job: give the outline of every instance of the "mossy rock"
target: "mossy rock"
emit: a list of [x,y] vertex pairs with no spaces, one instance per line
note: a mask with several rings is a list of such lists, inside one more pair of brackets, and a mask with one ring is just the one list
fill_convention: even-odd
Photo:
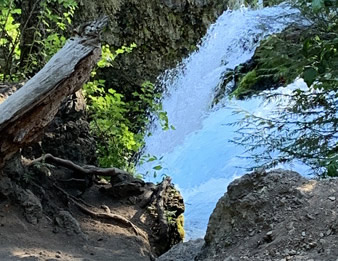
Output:
[[178,216],[176,220],[177,230],[182,240],[183,241],[185,237],[184,222],[184,215],[182,214]]
[[241,80],[239,84],[237,89],[231,94],[237,98],[243,97],[245,95],[251,92],[251,88],[257,83],[257,75],[256,70],[251,70],[253,71],[248,72]]
[[311,34],[311,27],[300,27],[290,26],[281,33],[273,35],[262,41],[260,45],[256,50],[252,59],[246,63],[237,66],[233,72],[235,82],[231,95],[236,98],[239,99],[247,98],[264,90],[270,89],[274,89],[280,86],[285,86],[293,82],[295,78],[301,74],[304,64],[301,62],[304,61],[303,46],[302,42]]

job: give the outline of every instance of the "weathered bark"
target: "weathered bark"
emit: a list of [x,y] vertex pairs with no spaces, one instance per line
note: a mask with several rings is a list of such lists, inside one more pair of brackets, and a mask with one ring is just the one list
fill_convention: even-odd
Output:
[[6,161],[23,146],[28,144],[37,139],[41,134],[43,130],[54,117],[62,101],[69,95],[77,91],[89,79],[91,71],[99,59],[101,51],[99,40],[99,36],[100,32],[107,22],[106,17],[97,21],[82,27],[80,32],[74,37],[70,38],[62,49],[52,57],[50,61],[31,79],[21,88],[3,102],[0,106],[0,169]]

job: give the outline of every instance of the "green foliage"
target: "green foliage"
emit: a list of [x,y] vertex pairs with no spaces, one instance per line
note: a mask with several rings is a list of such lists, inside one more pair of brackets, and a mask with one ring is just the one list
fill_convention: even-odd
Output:
[[245,115],[239,123],[239,136],[232,141],[237,144],[245,146],[250,154],[249,158],[255,159],[257,165],[254,167],[272,167],[280,163],[288,162],[297,159],[312,167],[314,172],[323,176],[338,176],[338,134],[338,118],[338,19],[336,6],[338,2],[314,0],[315,1],[301,1],[302,6],[306,17],[312,17],[314,24],[298,37],[291,34],[287,37],[274,36],[265,41],[257,54],[259,59],[254,68],[257,73],[257,77],[269,77],[283,85],[289,83],[298,77],[302,77],[308,86],[308,90],[296,90],[290,94],[285,94],[273,92],[266,92],[261,94],[268,102],[272,102],[280,106],[272,114],[264,117],[241,111]]
[[235,90],[233,94],[236,98],[240,98],[254,94],[265,88],[271,88],[271,86],[277,86],[290,84],[298,76],[302,73],[303,67],[307,64],[307,60],[304,58],[302,41],[312,32],[308,31],[304,32],[297,28],[291,27],[282,33],[277,35],[273,35],[262,41],[260,45],[255,52],[253,66],[247,68],[234,70],[234,74],[238,74],[238,78],[235,83]]
[[[163,129],[169,129],[168,119],[159,102],[160,94],[155,92],[155,86],[149,82],[146,82],[140,86],[138,90],[132,93],[133,99],[128,100],[121,94],[112,89],[105,90],[105,80],[95,78],[97,73],[93,72],[91,81],[86,84],[84,88],[88,102],[91,122],[90,123],[91,129],[93,133],[97,138],[97,150],[100,166],[105,167],[116,167],[124,169],[130,172],[134,172],[134,163],[136,155],[144,145],[144,138],[147,133],[146,127],[149,121],[149,114],[157,114],[162,123]],[[130,53],[136,45],[132,44],[128,47],[123,47],[113,52],[108,45],[103,46],[102,51],[102,57],[98,64],[100,68],[110,67],[116,56],[126,53]]]
[[[13,0],[4,0],[0,2],[1,11],[0,16],[0,53],[4,60],[0,60],[0,80],[4,81],[6,80],[17,81],[31,75],[42,67],[64,44],[66,39],[64,35],[71,24],[71,19],[77,6],[76,0],[47,0],[37,1],[35,6],[38,11],[37,22],[34,28],[26,28],[29,21],[35,14],[32,9],[27,21],[18,22],[22,11],[20,6]],[[34,31],[32,42],[28,43],[30,47],[28,53],[25,53],[25,65],[22,69],[22,51],[20,47],[22,36],[26,30]]]
[[30,49],[25,60],[25,66],[24,70],[25,74],[33,74],[39,70],[65,43],[66,39],[65,35],[69,30],[72,23],[72,18],[77,7],[77,2],[74,0],[42,0],[39,4],[39,13],[37,21],[36,29],[33,36],[33,41],[30,45]]
[[1,1],[0,4],[1,9],[0,18],[0,53],[2,58],[0,61],[0,79],[5,80],[6,76],[11,74],[14,68],[18,66],[18,62],[20,58],[20,50],[19,46],[20,40],[20,33],[19,29],[20,25],[19,23],[15,21],[14,16],[21,14],[21,9],[16,8],[13,1]]
[[256,70],[252,70],[243,77],[240,82],[238,86],[234,92],[232,94],[237,98],[250,92],[251,88],[257,81],[257,79]]
[[[145,155],[141,155],[143,156],[139,159],[138,164],[141,166],[146,163],[153,162],[152,164],[155,165],[151,170],[147,169],[145,173],[142,173],[143,176],[147,176],[152,175],[155,179],[158,175],[160,170],[161,172],[165,169],[161,166],[163,165],[162,158],[163,160],[163,156],[158,158],[156,155],[153,155],[147,154]],[[161,174],[162,178],[164,178],[168,176],[164,173]]]

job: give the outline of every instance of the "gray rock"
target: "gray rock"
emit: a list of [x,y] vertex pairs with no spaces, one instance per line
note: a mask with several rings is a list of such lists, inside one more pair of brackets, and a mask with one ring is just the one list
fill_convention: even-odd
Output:
[[0,179],[0,193],[5,196],[9,196],[12,192],[13,194],[13,185],[11,181],[8,177],[4,177]]
[[86,240],[87,238],[85,234],[83,233],[79,223],[78,222],[68,211],[60,211],[58,215],[55,218],[55,223],[60,227],[65,229],[66,230],[66,234],[70,236],[72,235],[76,235],[80,236],[84,239]]
[[155,260],[157,261],[190,261],[194,260],[194,259],[201,249],[204,243],[204,239],[198,239],[196,240],[191,240],[187,242],[181,243],[180,243],[176,245],[166,253]]
[[16,192],[20,205],[24,206],[24,211],[25,217],[28,222],[33,224],[37,224],[40,219],[41,219],[43,215],[43,211],[41,203],[39,199],[29,190],[24,190],[20,188],[17,188]]

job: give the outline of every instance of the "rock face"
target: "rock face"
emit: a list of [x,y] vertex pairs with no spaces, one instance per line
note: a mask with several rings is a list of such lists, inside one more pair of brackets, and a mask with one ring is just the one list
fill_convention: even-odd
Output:
[[[224,261],[251,260],[256,261],[319,260],[336,261],[338,254],[336,243],[338,239],[338,221],[337,217],[338,179],[322,180],[309,180],[302,177],[296,172],[277,170],[269,172],[259,172],[245,175],[231,183],[228,188],[228,192],[219,200],[209,222],[204,245],[200,251],[196,250],[194,244],[186,244],[185,251],[181,252],[182,247],[174,249],[169,253],[158,260],[165,261],[173,260]],[[190,251],[195,251],[196,258],[187,259]]]
[[174,261],[178,260],[183,261],[192,261],[200,251],[204,243],[204,239],[198,239],[196,240],[191,240],[187,242],[183,243],[180,243],[176,245],[166,253],[157,259],[155,260],[160,261]]
[[151,0],[147,1],[127,0],[110,0],[94,1],[82,0],[78,11],[75,18],[78,23],[82,21],[87,21],[100,16],[104,13],[109,16],[110,22],[109,30],[103,35],[103,40],[107,42],[110,46],[117,49],[123,46],[128,46],[135,42],[137,46],[130,54],[118,56],[114,62],[113,67],[109,68],[109,72],[104,72],[107,84],[109,82],[110,86],[123,93],[123,88],[127,89],[133,87],[140,85],[146,80],[154,81],[161,71],[175,65],[183,57],[187,56],[191,51],[195,49],[197,43],[205,33],[207,28],[226,8],[228,0]]
[[96,164],[96,143],[94,137],[91,135],[88,120],[87,122],[86,104],[81,91],[78,92],[67,98],[65,102],[63,102],[57,114],[51,123],[47,127],[41,138],[41,141],[37,143],[31,144],[23,149],[22,154],[28,158],[36,158],[47,152],[53,155],[68,159],[81,164]]
[[[284,224],[290,214],[303,207],[306,202],[307,196],[300,189],[307,181],[298,174],[294,172],[282,171],[273,171],[268,174],[264,172],[259,172],[252,174],[247,174],[231,183],[228,187],[228,192],[219,201],[215,209],[210,218],[207,231],[205,238],[206,244],[198,260],[207,260],[212,257],[216,260],[223,260],[225,256],[232,256],[236,258],[243,256],[247,256],[248,260],[255,257],[254,248],[259,253],[262,247],[264,250],[281,251],[276,248],[276,243],[280,249],[280,243],[277,237],[288,238],[288,233],[294,229],[293,224]],[[285,228],[290,225],[290,228],[282,232],[279,228]],[[289,247],[293,248],[294,242],[291,243]],[[267,252],[270,259],[272,253]],[[290,238],[292,242],[295,238]]]

